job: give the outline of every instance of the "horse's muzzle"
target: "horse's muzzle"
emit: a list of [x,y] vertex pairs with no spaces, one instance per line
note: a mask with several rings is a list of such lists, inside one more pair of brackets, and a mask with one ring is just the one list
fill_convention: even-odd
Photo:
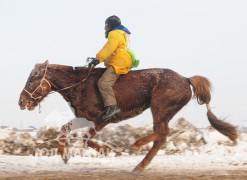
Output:
[[20,99],[18,103],[18,105],[19,105],[21,110],[27,109],[26,108],[26,106],[24,105],[22,100]]

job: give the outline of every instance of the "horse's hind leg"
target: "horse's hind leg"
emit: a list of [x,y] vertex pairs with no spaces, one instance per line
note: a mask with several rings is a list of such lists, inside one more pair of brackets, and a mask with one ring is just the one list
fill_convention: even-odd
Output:
[[134,168],[133,172],[142,172],[149,164],[153,158],[157,153],[160,149],[162,145],[166,142],[166,137],[164,137],[159,140],[155,141],[152,148],[151,149],[142,161]]
[[154,122],[154,132],[137,140],[133,145],[129,146],[130,149],[138,150],[139,149],[144,145],[149,143],[153,141],[156,141],[162,138],[167,136],[169,134],[169,130],[168,123],[172,117],[182,108],[181,104],[180,106],[176,105],[172,105],[166,104],[164,102],[164,106],[161,107],[158,103],[157,105],[152,107],[152,111]]
[[138,150],[144,145],[157,140],[161,139],[163,137],[167,136],[169,134],[168,121],[164,121],[159,123],[154,123],[154,132],[146,136],[142,137],[139,139],[132,145],[128,147],[129,149]]
[[[161,117],[161,121],[157,122],[154,121],[154,133],[153,133],[138,140],[137,140],[133,146],[140,147],[145,144],[150,143],[148,142],[154,141],[153,147],[151,149],[142,161],[142,162],[138,164],[134,170],[135,172],[138,171],[143,171],[149,164],[153,158],[157,153],[161,147],[166,141],[166,138],[169,133],[169,129],[168,124],[170,119],[176,114],[178,110],[176,106],[174,106],[174,107],[164,112],[165,116]],[[154,118],[157,118],[161,116],[159,116],[154,116]],[[173,111],[168,111],[171,110]],[[156,120],[158,119],[153,119]]]
[[160,135],[159,139],[155,141],[152,147],[148,153],[142,161],[137,165],[133,171],[135,172],[139,172],[144,170],[149,164],[153,158],[157,153],[160,149],[161,147],[166,141],[167,136],[169,133],[168,122],[170,121],[164,120],[158,125],[154,126],[154,131],[158,134]]
[[178,92],[173,89],[174,93],[171,93],[171,91],[164,92],[163,96],[161,96],[162,93],[158,91],[163,88],[158,88],[156,94],[158,96],[153,95],[153,98],[151,102],[151,108],[153,116],[154,122],[154,133],[151,134],[137,140],[132,147],[136,148],[136,149],[152,141],[154,141],[153,147],[151,149],[144,159],[143,159],[141,163],[138,164],[134,170],[135,171],[143,171],[148,165],[164,143],[166,142],[166,138],[169,133],[169,129],[168,124],[169,122],[178,111],[189,101],[191,96],[190,91],[184,92]]

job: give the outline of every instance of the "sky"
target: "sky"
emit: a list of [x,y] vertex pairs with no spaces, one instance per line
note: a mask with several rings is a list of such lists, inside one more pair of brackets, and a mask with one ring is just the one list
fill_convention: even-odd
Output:
[[[131,47],[141,61],[140,66],[136,69],[156,68],[169,68],[186,77],[201,75],[209,78],[213,85],[211,105],[216,115],[237,126],[247,126],[247,116],[246,112],[247,106],[247,73],[246,69],[247,59],[247,22],[247,1],[243,0],[232,1],[228,0],[206,0],[202,1],[194,0],[135,0],[126,0],[120,3],[113,0],[92,0],[88,1],[78,0],[44,0],[40,1],[26,0],[0,0],[0,77],[1,91],[0,126],[10,126],[20,128],[31,126],[39,127],[49,125],[59,126],[73,117],[68,105],[59,94],[50,94],[41,104],[41,114],[37,107],[34,111],[20,110],[18,103],[19,96],[26,82],[28,76],[36,63],[41,63],[48,59],[51,64],[60,64],[72,66],[84,66],[87,57],[95,57],[96,53],[102,48],[106,41],[104,34],[104,23],[106,18],[112,15],[120,16],[123,25],[127,27],[132,32],[131,39]],[[202,127],[209,125],[206,115],[206,107],[197,104],[196,100],[192,100],[173,118],[172,122],[176,122],[177,118],[184,117],[197,126]],[[153,123],[150,110],[146,110],[141,116],[122,122],[138,126],[142,126]]]

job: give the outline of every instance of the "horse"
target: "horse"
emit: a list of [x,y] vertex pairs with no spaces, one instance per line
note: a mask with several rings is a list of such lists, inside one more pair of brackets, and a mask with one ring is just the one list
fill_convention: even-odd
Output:
[[[184,77],[172,70],[168,69],[158,68],[134,70],[125,75],[121,75],[115,83],[113,87],[118,104],[122,111],[106,122],[98,118],[104,110],[103,100],[97,87],[97,82],[106,69],[104,68],[73,67],[64,65],[50,64],[47,59],[44,63],[36,64],[27,80],[26,84],[20,95],[19,101],[19,105],[22,110],[26,109],[31,110],[38,106],[40,102],[52,92],[57,92],[69,103],[74,110],[75,116],[79,118],[84,118],[94,123],[96,131],[93,128],[89,130],[91,140],[88,140],[88,146],[98,151],[103,149],[107,150],[108,147],[100,146],[91,139],[96,135],[96,132],[102,130],[108,123],[117,123],[139,115],[144,111],[150,107],[153,119],[153,132],[137,140],[127,148],[136,150],[140,150],[142,146],[153,141],[153,146],[144,158],[133,170],[135,172],[142,172],[150,163],[161,147],[166,143],[166,139],[169,133],[169,128],[168,124],[175,114],[185,106],[192,98],[192,92],[200,105],[206,104],[207,110],[207,117],[212,127],[236,143],[238,136],[236,127],[229,123],[221,120],[216,117],[211,110],[210,104],[211,96],[211,82],[205,77],[197,75],[189,78]],[[59,147],[62,154],[64,147]]]

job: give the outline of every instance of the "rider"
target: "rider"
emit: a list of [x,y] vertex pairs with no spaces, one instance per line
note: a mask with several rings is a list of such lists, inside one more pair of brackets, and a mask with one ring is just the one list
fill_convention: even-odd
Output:
[[96,58],[93,59],[91,63],[89,63],[89,68],[93,65],[95,66],[103,61],[107,69],[103,74],[99,80],[97,84],[102,97],[104,104],[105,109],[106,107],[106,112],[102,118],[105,121],[110,120],[108,119],[121,111],[121,110],[117,105],[117,103],[114,92],[112,88],[115,82],[120,76],[122,74],[127,74],[131,68],[132,62],[131,56],[128,52],[127,43],[127,37],[131,34],[129,30],[121,24],[120,18],[114,15],[107,18],[105,22],[105,36],[108,40],[102,49],[97,53]]

